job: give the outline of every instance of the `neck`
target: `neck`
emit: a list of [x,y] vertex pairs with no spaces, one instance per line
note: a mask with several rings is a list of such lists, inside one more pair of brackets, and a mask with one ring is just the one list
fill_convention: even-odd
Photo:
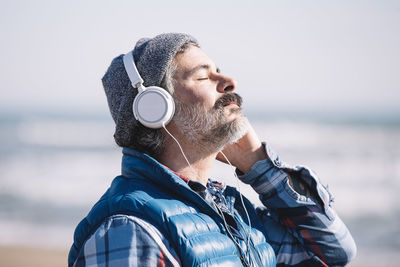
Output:
[[187,140],[184,135],[177,130],[171,122],[168,126],[168,130],[179,142],[186,157],[190,164],[190,167],[182,154],[177,143],[164,130],[165,142],[165,147],[162,154],[159,156],[158,160],[163,164],[172,170],[194,181],[196,181],[206,185],[213,164],[216,158],[218,152],[208,151],[196,142]]

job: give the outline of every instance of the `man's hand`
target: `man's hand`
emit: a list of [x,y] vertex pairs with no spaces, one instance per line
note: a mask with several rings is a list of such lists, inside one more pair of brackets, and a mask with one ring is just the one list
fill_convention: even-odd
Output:
[[[248,132],[240,139],[236,143],[232,144],[227,144],[222,151],[227,157],[231,164],[237,168],[244,173],[248,172],[253,165],[258,161],[265,159],[267,155],[257,135],[246,118],[246,122],[248,126]],[[227,163],[225,159],[220,152],[217,156],[217,160]]]

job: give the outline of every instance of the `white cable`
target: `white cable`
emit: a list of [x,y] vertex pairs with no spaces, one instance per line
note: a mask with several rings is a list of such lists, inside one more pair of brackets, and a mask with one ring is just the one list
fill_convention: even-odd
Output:
[[239,179],[236,173],[235,169],[225,154],[221,151],[218,152],[220,152],[231,167],[233,171],[234,175],[236,178],[236,179],[238,190],[240,197],[242,205],[244,208],[249,224],[249,230],[247,242],[247,247],[249,248],[250,239],[251,229],[252,229],[251,222],[247,209],[244,203],[240,187]]
[[[236,177],[237,181],[238,189],[242,205],[244,208],[249,224],[249,232],[247,240],[247,250],[250,251],[249,247],[251,230],[251,223],[248,212],[244,203],[242,195],[240,189],[239,179],[236,174],[235,169],[226,156],[222,151],[219,151],[224,157],[233,170],[234,176]],[[165,126],[164,122],[162,126],[164,129],[168,134],[177,144],[185,160],[192,171],[197,177],[201,177],[200,176],[197,171],[193,168],[186,156],[180,144],[176,138],[169,132]],[[218,206],[213,199],[212,197],[211,199],[214,206],[220,213],[224,223],[225,227],[231,238],[236,244],[240,249],[240,246],[233,236],[226,221],[222,211]]]
[[197,172],[192,166],[186,156],[180,144],[176,138],[169,132],[165,126],[165,123],[162,124],[164,125],[162,125],[164,129],[177,144],[182,154],[188,165],[191,169],[193,173],[194,174],[198,177],[200,177],[200,176]]
[[[188,160],[180,144],[176,138],[167,130],[164,124],[163,123],[163,127],[166,131],[173,139],[177,144],[182,154],[188,165],[197,176],[200,177],[197,172],[192,166]],[[237,243],[236,242],[228,227],[228,225],[226,221],[225,220],[224,215],[223,217],[222,212],[220,209],[216,204],[212,198],[211,199],[216,209],[219,210],[222,216],[225,226],[226,227],[228,232],[232,238],[235,243]],[[238,242],[237,245],[239,245]]]

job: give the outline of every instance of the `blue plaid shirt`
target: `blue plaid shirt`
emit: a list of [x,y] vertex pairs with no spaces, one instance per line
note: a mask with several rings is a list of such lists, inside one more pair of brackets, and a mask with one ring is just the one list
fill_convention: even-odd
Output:
[[[266,145],[268,158],[254,164],[248,173],[244,174],[239,173],[239,179],[245,183],[250,184],[259,195],[264,206],[257,208],[257,212],[265,227],[268,242],[273,246],[277,260],[277,266],[343,266],[356,256],[356,248],[353,238],[344,224],[332,208],[332,196],[309,168],[300,166],[292,167],[280,161],[278,156]],[[74,266],[180,266],[180,259],[169,243],[153,225],[137,217],[125,215],[115,215],[108,218],[85,243],[83,256],[79,257]],[[209,181],[207,187],[189,180],[189,186],[198,193],[207,201],[214,200],[222,211],[226,210],[223,194],[225,188],[223,184]],[[288,175],[295,175],[309,186],[318,199],[301,195],[292,189],[288,181]]]

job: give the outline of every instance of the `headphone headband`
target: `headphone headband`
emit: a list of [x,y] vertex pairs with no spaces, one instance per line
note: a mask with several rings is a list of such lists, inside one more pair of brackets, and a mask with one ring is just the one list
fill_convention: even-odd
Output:
[[123,60],[125,69],[131,82],[133,87],[136,88],[140,89],[141,86],[144,82],[139,73],[134,62],[133,53],[133,49],[132,51],[128,53],[123,56]]

